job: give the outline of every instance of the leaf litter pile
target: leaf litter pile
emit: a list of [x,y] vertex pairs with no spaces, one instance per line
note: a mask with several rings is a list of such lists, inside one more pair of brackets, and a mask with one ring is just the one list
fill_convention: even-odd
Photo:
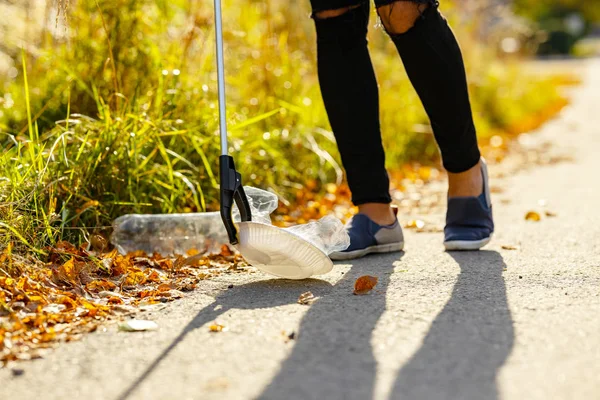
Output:
[[[11,361],[38,358],[43,355],[44,349],[53,348],[60,342],[77,340],[83,334],[97,330],[100,324],[112,320],[117,320],[136,311],[140,307],[164,303],[182,297],[184,292],[193,290],[200,281],[222,274],[252,273],[255,269],[248,266],[239,254],[234,254],[225,244],[219,253],[203,254],[192,252],[186,257],[169,258],[156,254],[149,256],[139,251],[122,256],[115,250],[102,254],[76,247],[67,242],[60,242],[54,248],[48,249],[49,257],[45,263],[11,254],[10,245],[0,256],[0,367]],[[7,271],[15,271],[10,276]]]

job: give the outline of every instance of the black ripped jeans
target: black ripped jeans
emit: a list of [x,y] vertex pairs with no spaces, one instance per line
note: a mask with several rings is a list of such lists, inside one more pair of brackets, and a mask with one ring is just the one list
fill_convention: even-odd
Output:
[[[351,191],[354,204],[375,203],[390,203],[389,180],[385,166],[385,156],[380,133],[378,88],[367,45],[367,35],[370,1],[352,0],[311,0],[317,33],[318,75],[325,107],[337,142]],[[454,34],[438,10],[437,0],[401,0],[424,4],[422,14],[413,27],[404,34],[389,34],[399,53],[409,78],[419,97],[431,122],[435,138],[440,149],[444,167],[450,172],[457,173],[466,171],[478,163],[480,156],[471,110],[462,55]],[[320,19],[314,15],[317,11],[334,10],[347,7],[356,7],[336,17]],[[396,0],[375,0],[376,7],[392,3]]]

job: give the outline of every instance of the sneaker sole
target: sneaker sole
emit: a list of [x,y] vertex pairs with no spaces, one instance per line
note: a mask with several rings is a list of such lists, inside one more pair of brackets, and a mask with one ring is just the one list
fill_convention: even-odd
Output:
[[490,242],[492,237],[490,237],[477,241],[450,241],[444,242],[445,249],[448,251],[470,251],[479,250]]
[[402,251],[404,246],[404,242],[397,242],[399,243],[394,243],[371,246],[364,249],[357,250],[349,252],[338,252],[330,254],[331,260],[338,261],[349,260],[353,259],[360,258],[369,254],[384,253],[397,252]]

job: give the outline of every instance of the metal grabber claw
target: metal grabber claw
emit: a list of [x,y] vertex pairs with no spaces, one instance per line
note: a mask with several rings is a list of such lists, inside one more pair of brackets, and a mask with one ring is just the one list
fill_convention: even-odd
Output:
[[239,209],[242,222],[247,222],[252,220],[250,205],[242,185],[240,173],[236,171],[233,158],[228,155],[220,155],[220,214],[228,234],[230,243],[234,245],[239,243],[238,231],[233,221],[232,212],[234,200]]

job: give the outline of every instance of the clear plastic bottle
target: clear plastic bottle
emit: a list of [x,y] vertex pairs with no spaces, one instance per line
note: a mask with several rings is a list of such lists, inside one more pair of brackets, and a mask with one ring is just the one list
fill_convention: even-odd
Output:
[[159,253],[163,255],[184,254],[191,250],[214,250],[228,241],[227,233],[223,225],[219,211],[205,213],[167,214],[148,215],[132,214],[122,216],[113,221],[113,231],[110,242],[123,254],[134,251],[141,250],[148,254]]
[[[130,214],[119,217],[113,223],[113,232],[110,240],[121,254],[141,250],[149,254],[156,252],[162,255],[185,254],[190,250],[207,251],[217,250],[221,245],[230,242],[219,212],[207,212],[203,213],[169,214]],[[271,224],[270,214],[278,207],[278,199],[275,194],[259,189],[245,186],[245,190],[251,205],[253,221]],[[238,208],[234,206],[233,213],[233,218],[236,222],[240,220]]]

